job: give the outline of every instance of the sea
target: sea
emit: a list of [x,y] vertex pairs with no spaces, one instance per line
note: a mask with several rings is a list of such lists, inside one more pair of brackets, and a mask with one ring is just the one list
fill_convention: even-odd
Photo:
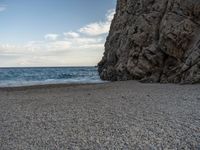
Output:
[[105,82],[100,79],[100,78],[96,67],[35,67],[31,68],[0,68],[0,87],[11,87],[30,86],[37,85],[56,84],[77,84],[96,83],[100,83]]

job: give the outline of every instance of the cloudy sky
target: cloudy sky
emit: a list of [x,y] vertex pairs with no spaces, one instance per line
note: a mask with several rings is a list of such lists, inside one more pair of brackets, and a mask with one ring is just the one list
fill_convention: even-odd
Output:
[[96,65],[103,55],[104,47],[104,43],[110,27],[110,23],[113,17],[116,0],[0,0],[0,67],[49,66],[91,66]]

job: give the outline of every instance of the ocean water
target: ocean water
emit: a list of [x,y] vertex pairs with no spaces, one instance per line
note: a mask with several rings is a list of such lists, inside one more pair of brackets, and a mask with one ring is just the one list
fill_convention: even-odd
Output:
[[56,84],[70,84],[79,83],[77,84],[86,83],[99,83],[103,82],[100,78],[97,71],[97,68],[93,67],[44,67],[46,68],[43,67],[39,68],[0,68],[0,87],[11,87],[26,86],[35,85]]

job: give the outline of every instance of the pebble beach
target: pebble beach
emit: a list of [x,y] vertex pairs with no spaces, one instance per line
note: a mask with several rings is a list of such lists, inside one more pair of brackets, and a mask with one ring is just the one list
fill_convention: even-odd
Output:
[[0,88],[0,146],[2,150],[28,150],[26,149],[35,150],[44,149],[53,150],[57,149],[61,150],[93,149],[151,149],[200,149],[200,85],[149,84],[143,84],[136,81],[129,81],[125,82],[116,82],[97,84],[69,85],[51,85],[11,88]]

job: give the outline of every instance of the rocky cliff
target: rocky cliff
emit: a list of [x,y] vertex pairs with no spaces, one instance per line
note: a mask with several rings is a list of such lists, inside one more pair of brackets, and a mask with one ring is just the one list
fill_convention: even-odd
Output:
[[110,31],[105,46],[105,53],[100,63],[98,64],[100,77],[105,80],[125,80],[134,79],[146,82],[179,83],[195,83],[200,82],[200,0],[118,0],[117,3],[116,13],[112,22]]

